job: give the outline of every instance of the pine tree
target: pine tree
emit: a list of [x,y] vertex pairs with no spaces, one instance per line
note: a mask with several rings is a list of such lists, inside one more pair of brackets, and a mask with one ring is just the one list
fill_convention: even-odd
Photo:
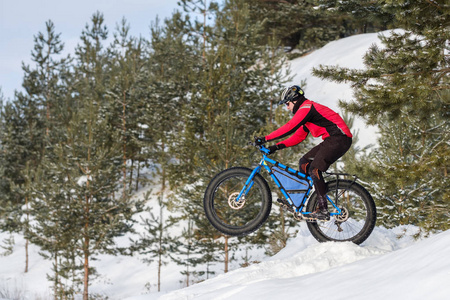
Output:
[[219,246],[223,254],[216,258],[212,254],[209,258],[223,260],[225,272],[229,269],[229,262],[233,256],[233,246],[237,241],[221,235],[213,230],[204,216],[201,200],[208,181],[216,173],[232,166],[248,165],[249,148],[245,147],[256,131],[263,127],[270,114],[269,109],[274,89],[273,85],[282,83],[280,71],[281,54],[265,46],[261,46],[256,43],[263,36],[263,28],[260,23],[255,23],[250,19],[249,8],[243,1],[225,1],[223,9],[217,12],[214,25],[202,31],[208,32],[205,53],[198,56],[201,63],[195,84],[190,91],[188,102],[182,106],[185,123],[177,142],[178,150],[175,154],[178,160],[176,167],[184,171],[185,178],[177,178],[178,182],[189,184],[189,188],[176,193],[188,201],[182,209],[188,217],[194,218],[197,235],[197,241],[202,243],[209,253]]
[[[152,35],[147,63],[144,67],[138,86],[141,99],[145,99],[142,103],[143,113],[139,118],[139,124],[145,124],[142,131],[144,140],[147,145],[146,156],[153,169],[153,183],[161,187],[159,192],[160,202],[166,204],[170,198],[171,194],[169,181],[171,177],[184,176],[183,172],[178,169],[173,168],[173,152],[177,152],[176,143],[180,134],[179,128],[183,127],[182,110],[183,104],[188,96],[189,87],[195,80],[190,73],[195,68],[194,64],[191,40],[184,26],[190,21],[179,13],[174,13],[172,17],[164,21],[164,26],[160,26],[157,20],[151,27]],[[174,247],[175,240],[167,237],[164,256],[159,256],[159,262],[168,257],[168,249]],[[174,205],[168,203],[166,208],[173,211]],[[148,247],[157,247],[157,245],[151,245],[151,240],[147,239]],[[160,288],[160,279],[158,274],[158,291]],[[159,263],[159,270],[161,270],[161,263]],[[156,222],[155,218],[152,222]]]
[[[34,177],[29,175],[34,173],[40,165],[44,148],[44,122],[37,103],[28,96],[20,93],[16,93],[15,99],[6,105],[3,112],[2,137],[2,147],[1,160],[4,167],[2,178],[2,213],[1,226],[3,230],[11,232],[20,232],[26,234],[30,216],[27,207],[30,200],[29,186],[33,184]],[[25,249],[25,272],[28,272],[28,240],[26,235]]]
[[[3,114],[4,116],[3,107],[4,97],[1,86],[0,87],[0,196],[0,200],[2,204],[6,202],[6,194],[8,183],[8,182],[5,176],[6,166],[4,144],[3,139],[4,141],[5,127],[4,119]],[[0,219],[3,219],[4,212],[0,210]]]
[[329,12],[330,17],[338,21],[341,26],[344,27],[343,36],[346,36],[363,33],[374,32],[387,29],[390,25],[394,16],[389,13],[390,12],[383,11],[381,3],[376,3],[370,0],[359,1],[351,0],[338,1],[332,0],[320,0],[317,2],[321,5],[322,11]]
[[56,139],[58,135],[53,132],[50,138],[49,131],[56,126],[57,114],[61,100],[60,92],[63,87],[62,81],[62,71],[66,66],[68,60],[59,57],[63,49],[63,44],[60,39],[60,34],[56,34],[54,24],[48,20],[45,33],[39,32],[34,38],[35,44],[32,53],[32,61],[35,66],[23,65],[24,75],[23,85],[25,93],[16,93],[12,102],[2,111],[4,123],[2,124],[3,134],[2,140],[4,145],[2,153],[5,169],[3,173],[2,188],[5,202],[3,206],[7,212],[4,220],[8,230],[21,231],[25,234],[26,241],[25,246],[25,272],[28,272],[28,222],[30,218],[28,206],[32,199],[31,187],[35,184],[35,175],[41,163],[49,138]]
[[[144,42],[142,38],[138,39],[129,35],[130,26],[124,18],[117,27],[114,33],[114,41],[108,49],[108,59],[110,66],[111,78],[108,84],[109,88],[106,92],[107,98],[111,99],[111,114],[110,118],[112,126],[122,135],[120,142],[122,149],[123,164],[122,175],[122,184],[123,194],[127,193],[127,185],[131,187],[133,172],[133,164],[141,150],[142,145],[139,141],[138,137],[139,133],[139,126],[138,122],[140,118],[142,104],[146,99],[140,99],[135,91],[137,87],[137,82],[145,62],[143,55],[144,49]],[[131,167],[126,166],[130,160],[132,163]]]
[[[10,185],[9,181],[6,175],[7,170],[6,163],[7,162],[6,158],[5,138],[4,136],[6,132],[5,130],[6,128],[4,120],[4,105],[3,107],[4,97],[0,86],[0,207],[3,207],[0,210],[0,220],[6,219],[6,213],[4,209],[6,206],[8,196],[9,198]],[[3,233],[4,229],[4,220],[0,224],[0,229]],[[12,247],[8,247],[7,251],[8,253],[12,251]],[[5,248],[3,245],[0,247]]]
[[[169,235],[168,230],[174,224],[164,218],[164,212],[166,208],[166,204],[162,193],[158,197],[158,206],[153,206],[152,209],[148,209],[149,214],[149,218],[142,218],[141,216],[142,225],[144,225],[144,232],[139,234],[140,239],[133,244],[135,244],[133,248],[141,254],[146,255],[143,262],[151,263],[156,260],[157,266],[157,280],[158,292],[161,292],[161,279],[162,267],[168,263],[168,259],[170,255],[171,246],[174,242],[173,238]],[[154,210],[158,210],[158,212],[154,214]]]
[[184,11],[192,15],[200,16],[200,19],[196,18],[194,20],[194,24],[191,25],[189,29],[192,34],[197,34],[201,39],[201,48],[202,58],[205,59],[207,46],[209,38],[212,34],[211,27],[208,21],[214,18],[219,9],[219,3],[214,0],[180,0],[179,5],[183,7]]
[[[55,297],[73,297],[75,292],[82,289],[84,300],[90,297],[89,286],[95,275],[91,262],[100,253],[117,254],[119,250],[114,242],[114,238],[131,231],[133,222],[132,217],[140,208],[140,202],[130,198],[128,194],[118,193],[122,165],[120,144],[114,142],[121,140],[117,132],[112,128],[110,119],[111,115],[109,103],[105,99],[109,76],[107,58],[102,43],[107,37],[107,30],[103,23],[103,17],[99,12],[92,16],[92,26],[87,25],[81,36],[81,43],[76,50],[77,60],[70,79],[73,85],[70,95],[69,118],[59,130],[64,133],[63,137],[51,144],[51,152],[46,152],[41,172],[46,176],[40,176],[40,183],[35,188],[36,198],[31,207],[35,218],[34,226],[30,232],[33,242],[39,245],[47,256],[54,261],[54,269]],[[67,279],[73,285],[64,286],[60,277]]]
[[184,27],[187,22],[179,13],[175,13],[172,18],[165,21],[165,27],[160,27],[157,23],[152,25],[152,36],[151,47],[153,52],[150,56],[148,66],[147,89],[145,121],[149,128],[146,134],[150,140],[150,159],[154,163],[155,173],[166,194],[170,175],[176,175],[181,172],[172,169],[172,151],[176,151],[174,144],[179,137],[179,129],[182,125],[182,105],[186,102],[187,92],[194,79],[190,77],[189,71],[193,66],[191,47],[188,43]]
[[[148,127],[144,134],[150,147],[149,152],[149,157],[161,179],[168,180],[172,177],[180,177],[188,175],[187,172],[181,172],[170,162],[173,157],[174,153],[180,153],[180,149],[177,145],[180,140],[185,123],[183,116],[186,110],[191,108],[189,97],[193,86],[198,85],[196,72],[199,68],[199,59],[200,51],[196,48],[198,44],[198,37],[192,36],[190,32],[186,30],[190,23],[189,17],[183,16],[179,13],[174,13],[171,19],[165,20],[164,25],[160,26],[157,22],[152,25],[151,51],[141,84],[147,87],[140,89],[145,93],[142,97],[146,99],[144,108],[145,113],[140,121]],[[178,158],[185,160],[187,157]]]
[[104,112],[107,108],[104,98],[107,83],[109,79],[103,68],[106,64],[106,59],[101,42],[107,38],[107,29],[103,24],[103,17],[99,12],[92,16],[92,27],[86,27],[82,34],[82,44],[77,50],[79,65],[79,71],[80,87],[78,100],[82,106],[68,129],[69,135],[70,150],[67,156],[75,158],[75,171],[86,178],[85,183],[74,187],[77,192],[77,209],[82,217],[81,227],[77,228],[82,239],[84,276],[83,289],[84,300],[89,296],[88,290],[90,275],[90,261],[99,251],[114,254],[118,252],[114,245],[113,238],[130,231],[131,217],[137,211],[133,209],[135,205],[128,194],[116,195],[119,171],[119,148],[113,141],[118,141],[117,135],[111,128],[109,114]]
[[180,236],[176,238],[175,244],[171,245],[171,259],[179,265],[183,266],[186,268],[179,272],[184,276],[187,278],[183,281],[183,286],[188,287],[191,283],[195,283],[200,273],[194,269],[198,265],[202,263],[202,258],[203,254],[200,247],[197,247],[197,243],[195,234],[194,225],[192,218],[188,217],[186,224],[186,227],[184,227]]
[[[374,32],[386,29],[390,24],[391,18],[391,14],[382,11],[379,5],[375,5],[373,1],[357,1],[347,0],[343,1],[325,0],[296,0],[274,1],[245,0],[252,8],[251,12],[253,20],[257,20],[264,23],[267,38],[275,35],[287,49],[289,51],[296,49],[302,54],[315,49],[324,45],[328,42],[347,36],[363,32]],[[266,44],[268,39],[261,39],[260,43]],[[300,54],[296,53],[291,56]]]
[[24,85],[27,92],[42,110],[43,117],[45,116],[45,133],[48,137],[51,129],[55,122],[54,110],[57,110],[61,103],[60,83],[62,78],[61,72],[65,67],[70,59],[66,58],[60,58],[64,45],[60,38],[60,34],[55,33],[55,27],[53,22],[50,20],[46,22],[46,29],[45,33],[39,32],[34,38],[35,45],[31,54],[32,60],[37,66],[33,69],[27,65],[22,65],[25,73],[24,80]]
[[379,141],[380,147],[377,153],[374,188],[376,187],[378,204],[385,210],[386,224],[410,223],[419,225],[427,229],[448,229],[448,209],[450,198],[447,190],[448,182],[448,139],[449,125],[448,121],[449,85],[449,63],[446,54],[450,34],[448,30],[450,11],[444,1],[400,1],[388,3],[381,9],[396,16],[395,24],[403,30],[397,30],[386,36],[380,36],[383,48],[372,46],[365,56],[364,61],[367,70],[354,70],[332,67],[322,67],[315,71],[316,75],[338,81],[351,81],[355,90],[355,100],[351,103],[343,103],[348,110],[365,118],[371,124],[378,124],[383,135]]

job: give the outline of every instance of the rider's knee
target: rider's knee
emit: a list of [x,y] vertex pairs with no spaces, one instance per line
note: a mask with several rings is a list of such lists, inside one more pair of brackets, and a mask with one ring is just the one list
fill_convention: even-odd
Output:
[[300,172],[304,173],[305,174],[309,174],[309,169],[311,162],[311,160],[307,159],[303,157],[302,157],[299,162],[299,168]]

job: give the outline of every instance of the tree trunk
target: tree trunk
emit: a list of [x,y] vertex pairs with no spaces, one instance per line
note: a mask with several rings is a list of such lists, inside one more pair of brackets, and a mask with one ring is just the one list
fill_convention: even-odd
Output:
[[135,190],[138,191],[139,184],[140,168],[140,161],[138,158],[137,168],[136,181]]
[[229,250],[228,243],[229,237],[227,236],[225,236],[225,258],[224,263],[225,261],[225,266],[224,273],[227,273],[228,271],[229,255]]
[[162,260],[161,253],[159,254],[158,269],[158,292],[160,292],[161,280],[161,274]]
[[56,252],[55,256],[55,260],[54,267],[55,272],[54,289],[54,299],[57,300],[58,300],[58,267],[58,255]]
[[[89,300],[89,294],[88,290],[89,284],[89,249],[90,245],[89,230],[89,224],[90,200],[88,195],[86,195],[85,198],[85,214],[84,237],[84,243],[83,247],[84,257],[84,279],[83,284],[84,282],[83,300]],[[87,182],[87,186],[88,190],[90,189],[89,180]]]
[[89,300],[89,294],[88,290],[89,284],[89,253],[88,249],[89,245],[89,238],[86,236],[84,240],[84,279],[83,284],[84,282],[83,300]]
[[125,199],[126,195],[126,167],[127,155],[126,150],[127,152],[126,145],[127,144],[126,137],[126,94],[124,90],[123,94],[122,111],[122,125],[123,135],[122,139],[123,147],[123,196]]
[[29,256],[28,249],[29,241],[28,239],[24,240],[26,241],[25,246],[25,254],[26,258],[25,265],[25,271],[23,272],[27,273],[28,272]]
[[134,163],[136,161],[133,159],[131,159],[130,173],[129,184],[129,188],[130,192],[132,190],[133,180]]
[[[25,240],[26,241],[25,246],[25,271],[23,272],[27,273],[28,272],[29,258],[29,241],[27,237]],[[28,197],[25,197],[25,203],[27,212],[26,213],[26,227],[25,231],[27,232],[28,231],[29,221],[29,210]]]

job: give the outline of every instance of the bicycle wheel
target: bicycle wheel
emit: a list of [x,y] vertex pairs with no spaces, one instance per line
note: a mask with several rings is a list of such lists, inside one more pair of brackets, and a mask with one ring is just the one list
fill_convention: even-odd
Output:
[[226,235],[235,236],[239,236],[246,235],[258,229],[267,219],[270,213],[272,202],[270,190],[266,181],[262,176],[258,174],[254,177],[252,186],[249,192],[239,202],[235,201],[245,183],[253,171],[251,169],[239,167],[225,170],[215,176],[209,184],[205,192],[204,201],[204,209],[207,217],[211,224],[218,230]]
[[[376,222],[376,209],[374,201],[368,191],[358,183],[347,180],[340,180],[338,181],[332,181],[327,183],[327,195],[342,211],[341,215],[332,216],[329,221],[322,221],[308,222],[308,228],[311,233],[319,242],[336,241],[350,241],[356,244],[359,244],[366,240],[373,230]],[[315,210],[317,205],[317,194],[314,194],[308,203],[306,209],[310,212]],[[328,208],[330,212],[336,212],[336,209],[329,204]]]

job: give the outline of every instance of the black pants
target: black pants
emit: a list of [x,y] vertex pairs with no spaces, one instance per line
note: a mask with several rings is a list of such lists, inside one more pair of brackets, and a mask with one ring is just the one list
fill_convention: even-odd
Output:
[[347,152],[350,147],[352,143],[352,138],[343,135],[341,136],[331,136],[327,138],[321,143],[313,148],[302,157],[302,159],[305,159],[311,162],[310,168],[316,168],[323,172],[325,172],[329,167],[329,166],[335,162]]
[[343,135],[341,136],[331,136],[327,138],[321,143],[313,148],[300,159],[300,172],[307,173],[312,177],[315,188],[321,199],[319,199],[319,206],[322,208],[326,207],[325,195],[326,191],[326,186],[321,173],[325,171],[329,168],[329,166],[335,162],[347,152],[352,143],[352,138]]

